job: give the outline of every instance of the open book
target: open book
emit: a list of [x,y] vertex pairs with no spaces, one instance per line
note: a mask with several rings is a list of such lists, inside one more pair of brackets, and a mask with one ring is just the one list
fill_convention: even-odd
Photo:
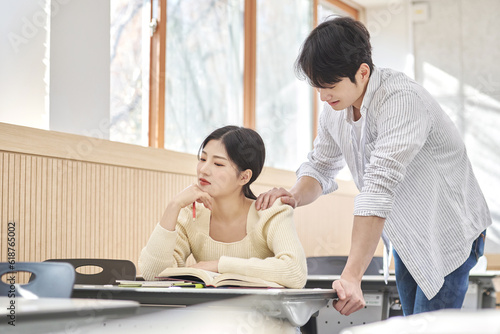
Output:
[[191,267],[177,267],[173,268],[167,268],[160,273],[157,278],[161,280],[167,280],[172,279],[196,282],[201,282],[208,286],[218,287],[227,286],[252,287],[261,287],[284,288],[283,286],[277,283],[254,277],[233,273],[226,273],[222,274]]

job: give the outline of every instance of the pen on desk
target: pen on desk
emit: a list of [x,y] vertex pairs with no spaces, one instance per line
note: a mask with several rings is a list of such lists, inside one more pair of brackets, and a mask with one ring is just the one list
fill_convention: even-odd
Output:
[[205,286],[204,284],[200,283],[178,283],[180,284],[175,284],[169,287],[170,288],[204,288]]
[[192,215],[193,213],[193,221],[197,220],[196,219],[196,208],[195,203],[197,202],[193,202]]

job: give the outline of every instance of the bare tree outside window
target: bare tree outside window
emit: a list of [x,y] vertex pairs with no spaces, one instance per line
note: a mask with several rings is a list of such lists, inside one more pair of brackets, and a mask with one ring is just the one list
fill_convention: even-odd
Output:
[[110,0],[110,7],[111,16],[110,33],[110,139],[116,141],[147,146],[148,142],[148,88],[149,66],[149,34],[148,25],[150,13],[150,0]]
[[259,0],[257,4],[257,87],[256,128],[265,141],[267,153],[266,165],[287,170],[295,170],[306,157],[312,146],[312,90],[306,81],[301,81],[295,77],[294,63],[302,43],[312,29],[312,4],[310,0],[275,0],[271,1]]
[[226,124],[242,125],[243,119],[243,49],[244,41],[243,0],[168,0],[167,13],[166,60],[165,131],[165,148],[195,154],[203,138],[214,129]]

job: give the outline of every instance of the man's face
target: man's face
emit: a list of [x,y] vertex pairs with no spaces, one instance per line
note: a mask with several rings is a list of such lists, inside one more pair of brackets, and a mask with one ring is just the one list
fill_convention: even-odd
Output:
[[361,106],[363,95],[364,89],[363,85],[360,85],[352,82],[349,78],[345,77],[340,81],[334,84],[329,85],[325,88],[317,88],[320,95],[321,100],[328,103],[333,109],[339,111],[347,108],[352,105],[359,109]]

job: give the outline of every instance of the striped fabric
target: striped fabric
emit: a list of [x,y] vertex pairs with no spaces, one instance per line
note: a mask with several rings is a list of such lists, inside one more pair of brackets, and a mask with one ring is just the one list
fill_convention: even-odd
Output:
[[310,176],[319,181],[325,195],[337,189],[334,178],[346,162],[361,193],[355,199],[354,215],[385,217],[384,236],[389,239],[417,283],[429,300],[438,292],[444,281],[444,277],[462,264],[468,258],[473,241],[492,223],[489,210],[472,170],[463,141],[454,124],[425,89],[402,73],[387,69],[375,68],[369,81],[360,112],[364,122],[359,149],[354,132],[352,107],[338,112],[325,103],[313,149],[308,156],[308,162],[303,163],[297,171],[297,177]]

